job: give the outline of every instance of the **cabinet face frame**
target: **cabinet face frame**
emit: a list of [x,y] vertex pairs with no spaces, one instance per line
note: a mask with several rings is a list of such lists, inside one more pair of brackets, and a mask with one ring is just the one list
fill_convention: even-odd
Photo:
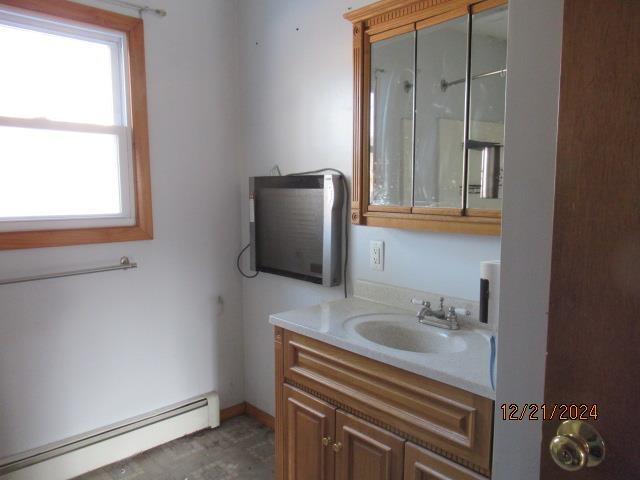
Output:
[[[353,105],[353,163],[351,217],[352,223],[357,225],[426,230],[448,233],[460,233],[482,235],[501,235],[501,211],[464,208],[441,208],[406,206],[383,206],[370,204],[370,126],[371,48],[373,43],[471,14],[508,4],[506,0],[383,0],[345,14],[345,18],[353,23],[354,100]],[[463,168],[463,188],[467,189],[466,180],[467,161],[465,157]]]

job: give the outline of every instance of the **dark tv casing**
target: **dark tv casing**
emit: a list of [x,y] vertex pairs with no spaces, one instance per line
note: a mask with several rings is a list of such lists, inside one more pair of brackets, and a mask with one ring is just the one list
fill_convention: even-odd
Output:
[[249,180],[250,202],[250,238],[251,268],[256,271],[286,276],[327,286],[340,285],[342,276],[342,210],[345,194],[343,184],[339,175],[252,176]]

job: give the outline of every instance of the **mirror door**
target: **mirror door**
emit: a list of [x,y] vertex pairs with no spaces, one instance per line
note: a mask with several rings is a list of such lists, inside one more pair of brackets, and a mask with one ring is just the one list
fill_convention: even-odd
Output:
[[438,213],[460,215],[463,208],[464,125],[467,36],[468,22],[465,8],[458,17],[435,25],[430,22],[418,25],[416,64],[417,68],[416,135],[416,151],[415,160],[416,180],[414,184],[414,205],[421,212]]
[[502,181],[504,165],[504,157],[503,153],[506,76],[507,22],[507,6],[473,13],[471,31],[468,154],[467,208],[471,214],[484,212],[488,214],[500,215],[502,204]]
[[370,159],[370,187],[369,204],[376,207],[400,206],[408,208],[412,206],[414,119],[415,43],[415,30],[386,39],[371,44],[370,107],[370,141],[369,145]]

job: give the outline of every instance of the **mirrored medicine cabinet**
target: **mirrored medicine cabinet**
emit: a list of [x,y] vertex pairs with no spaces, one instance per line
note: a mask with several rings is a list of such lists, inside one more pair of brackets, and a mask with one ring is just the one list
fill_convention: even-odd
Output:
[[469,1],[459,0],[384,0],[344,15],[353,24],[354,50],[354,147],[352,205],[352,222],[356,224],[475,234],[499,235],[501,222],[507,37],[507,2],[502,0]]

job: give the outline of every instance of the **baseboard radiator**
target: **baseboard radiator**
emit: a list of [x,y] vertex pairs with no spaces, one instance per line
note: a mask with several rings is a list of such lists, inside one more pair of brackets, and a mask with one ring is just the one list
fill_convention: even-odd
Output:
[[0,480],[66,480],[118,461],[183,436],[203,429],[220,426],[220,414],[219,399],[216,391],[181,402],[96,430],[0,460]]

